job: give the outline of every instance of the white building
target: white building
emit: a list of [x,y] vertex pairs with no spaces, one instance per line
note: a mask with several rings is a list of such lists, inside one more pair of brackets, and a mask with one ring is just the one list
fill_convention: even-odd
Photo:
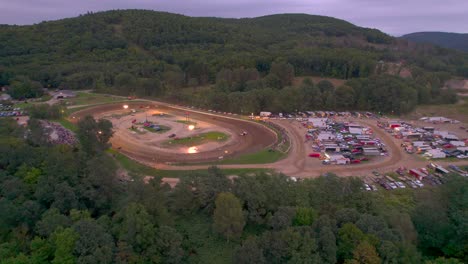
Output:
[[459,138],[455,135],[454,135],[447,131],[443,131],[438,130],[434,131],[434,135],[438,135],[443,138],[447,140],[452,140],[457,141],[458,139]]
[[1,94],[0,97],[0,101],[7,101],[11,100],[11,96],[8,94]]
[[338,165],[343,165],[351,163],[349,158],[346,158],[342,155],[332,155],[326,154],[330,161],[330,163],[336,163]]
[[326,118],[309,118],[308,121],[310,123],[315,127],[321,128],[325,128],[327,127],[327,123],[328,119]]
[[323,141],[326,140],[334,140],[336,139],[336,135],[330,132],[326,132],[322,131],[319,135],[318,133],[317,140]]
[[450,141],[450,144],[457,147],[463,147],[465,146],[465,142],[463,141]]
[[363,148],[363,154],[367,156],[376,156],[380,155],[381,152],[376,148]]
[[443,117],[429,117],[426,119],[422,119],[421,117],[421,120],[423,120],[427,122],[434,122],[447,123],[451,122],[451,119],[450,119]]
[[429,149],[431,150],[427,150],[425,154],[423,154],[434,159],[442,158],[446,158],[446,154],[439,149]]
[[414,145],[412,146],[418,147],[429,146],[429,143],[424,141],[415,141],[411,143]]
[[361,127],[349,127],[349,133],[352,134],[356,135],[360,135],[364,134],[363,128]]

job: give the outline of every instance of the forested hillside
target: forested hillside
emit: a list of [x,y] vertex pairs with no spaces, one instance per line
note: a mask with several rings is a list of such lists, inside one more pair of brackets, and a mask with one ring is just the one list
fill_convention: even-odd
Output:
[[[412,98],[407,99],[408,106],[391,108],[396,113],[411,110],[417,103],[442,103],[453,102],[453,94],[448,91],[440,91],[440,84],[452,75],[468,76],[468,55],[427,45],[420,45],[391,37],[377,30],[357,27],[345,21],[327,17],[296,14],[276,15],[245,19],[196,18],[160,12],[137,10],[103,12],[28,26],[0,26],[0,85],[11,85],[15,98],[26,98],[35,96],[38,85],[71,89],[94,89],[101,92],[130,95],[159,97],[168,100],[227,110],[228,105],[217,99],[224,99],[238,104],[238,98],[251,98],[252,102],[245,106],[245,111],[258,111],[267,108],[286,111],[291,109],[346,108],[373,110],[389,103],[385,96],[382,101],[375,101],[359,91],[367,88],[355,86],[381,78],[392,80],[390,87],[382,88],[396,94],[406,94]],[[370,78],[365,81],[358,81],[344,88],[334,87],[311,92],[315,97],[305,104],[294,103],[289,107],[282,107],[286,103],[277,92],[291,86],[293,76],[311,76],[347,79]],[[405,80],[386,76],[392,63],[398,63],[411,70],[413,79]],[[345,105],[339,103],[342,92],[350,95]],[[410,91],[399,85],[410,86]],[[239,108],[229,111],[241,112]],[[320,101],[322,105],[314,104]]]
[[443,47],[448,48],[455,49],[463,51],[468,52],[468,34],[455,33],[441,32],[419,32],[403,35],[402,38],[412,41],[420,43],[429,43]]
[[447,183],[436,188],[426,188],[415,190],[397,190],[390,192],[367,192],[362,189],[362,182],[356,178],[340,178],[330,175],[311,180],[294,182],[284,175],[260,174],[256,176],[244,176],[231,180],[221,171],[215,168],[185,176],[174,189],[162,184],[158,177],[144,184],[142,175],[131,175],[135,181],[121,181],[116,175],[117,165],[112,156],[105,152],[112,128],[109,121],[96,121],[89,116],[78,123],[77,136],[81,141],[74,146],[50,145],[44,132],[36,119],[29,120],[28,131],[10,119],[0,119],[0,264],[45,263],[235,263],[368,263],[455,264],[468,262],[468,247],[467,234],[468,182],[463,178],[454,176],[449,178]]

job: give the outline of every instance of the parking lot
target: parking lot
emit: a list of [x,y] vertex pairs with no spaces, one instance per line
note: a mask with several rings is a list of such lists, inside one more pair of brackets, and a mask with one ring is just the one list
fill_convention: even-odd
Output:
[[383,189],[390,190],[410,188],[415,189],[422,188],[426,186],[437,186],[446,183],[447,179],[447,174],[452,173],[457,174],[464,177],[468,177],[468,173],[461,167],[454,165],[442,166],[436,163],[430,163],[425,167],[408,169],[403,167],[399,168],[392,172],[387,172],[382,174],[376,170],[372,171],[372,176],[365,177],[363,189],[367,191],[375,191],[379,190],[379,186]]
[[[400,145],[407,154],[417,154],[427,159],[435,160],[449,158],[464,159],[468,158],[468,149],[467,145],[468,141],[464,136],[465,136],[464,126],[459,127],[463,129],[458,130],[448,129],[440,126],[435,128],[436,123],[426,124],[422,126],[403,121],[394,121],[378,122],[378,126],[390,134],[396,139],[401,141]],[[446,123],[454,124],[448,118]]]
[[0,117],[9,117],[22,116],[26,115],[25,111],[22,110],[22,109],[14,107],[13,105],[1,104],[0,105]]

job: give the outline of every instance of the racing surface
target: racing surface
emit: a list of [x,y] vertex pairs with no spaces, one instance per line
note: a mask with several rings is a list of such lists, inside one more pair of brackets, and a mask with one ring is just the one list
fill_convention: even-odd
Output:
[[[112,147],[122,153],[134,159],[146,164],[155,164],[165,165],[175,163],[201,163],[217,161],[222,157],[223,159],[240,156],[245,154],[254,153],[273,145],[277,140],[276,133],[268,128],[260,124],[227,116],[221,116],[178,107],[160,103],[146,102],[131,102],[125,103],[129,109],[134,109],[145,112],[156,111],[167,113],[168,115],[181,116],[190,116],[190,120],[206,123],[211,125],[218,130],[225,132],[230,136],[227,142],[209,150],[190,154],[184,151],[174,152],[174,150],[164,150],[138,140],[131,136],[128,132],[128,127],[132,119],[136,117],[133,115],[122,117],[120,122],[113,122],[115,133],[111,140]],[[74,122],[90,114],[96,118],[102,118],[114,114],[122,114],[124,111],[123,107],[124,103],[116,103],[96,106],[75,112],[71,117],[70,121]],[[244,131],[248,131],[247,135],[240,136]],[[137,115],[141,116],[142,112]]]
[[[153,109],[175,115],[183,116],[189,113],[191,120],[209,123],[216,130],[227,132],[230,136],[229,141],[214,150],[192,154],[182,153],[174,153],[173,150],[157,151],[149,145],[142,144],[119,132],[123,130],[128,131],[128,127],[122,127],[117,123],[115,127],[116,132],[111,141],[113,148],[133,159],[149,166],[167,170],[190,170],[205,169],[212,163],[219,160],[220,155],[224,158],[233,157],[256,152],[274,145],[277,140],[277,134],[267,127],[260,124],[228,116],[214,114],[152,101],[144,101],[140,102],[128,102],[129,108],[144,108],[148,106]],[[314,161],[307,156],[308,150],[304,141],[305,130],[298,122],[287,120],[270,120],[275,124],[284,128],[290,141],[291,147],[287,157],[276,162],[267,164],[240,164],[218,165],[218,167],[226,169],[257,168],[272,169],[290,176],[305,178],[318,176],[328,172],[332,172],[340,176],[369,176],[374,169],[380,172],[392,171],[400,167],[414,168],[425,167],[429,161],[420,158],[416,155],[407,154],[398,144],[402,143],[377,127],[376,120],[356,119],[352,118],[342,121],[350,121],[363,124],[373,129],[376,134],[387,146],[389,156],[380,157],[370,163],[347,165],[322,165],[318,160]],[[99,118],[122,112],[123,103],[96,106],[79,111],[72,115],[70,121],[74,122],[83,117],[89,115]],[[450,161],[436,161],[440,165],[445,166],[451,163]],[[247,136],[239,136],[243,131],[249,131]],[[462,161],[456,165],[462,165],[468,162]],[[125,122],[134,117],[130,116]]]

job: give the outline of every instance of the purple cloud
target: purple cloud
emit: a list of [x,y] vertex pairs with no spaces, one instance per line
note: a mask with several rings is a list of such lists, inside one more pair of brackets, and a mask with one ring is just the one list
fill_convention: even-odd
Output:
[[393,35],[399,35],[419,31],[431,31],[468,32],[468,1],[460,0],[368,0],[232,0],[158,0],[82,0],[78,1],[62,0],[0,0],[0,9],[3,13],[0,17],[0,24],[29,24],[38,23],[45,20],[52,20],[79,15],[91,11],[101,11],[113,9],[148,9],[171,12],[193,16],[233,17],[235,18],[259,16],[278,13],[303,13],[330,16],[346,20],[360,26],[376,28]]

